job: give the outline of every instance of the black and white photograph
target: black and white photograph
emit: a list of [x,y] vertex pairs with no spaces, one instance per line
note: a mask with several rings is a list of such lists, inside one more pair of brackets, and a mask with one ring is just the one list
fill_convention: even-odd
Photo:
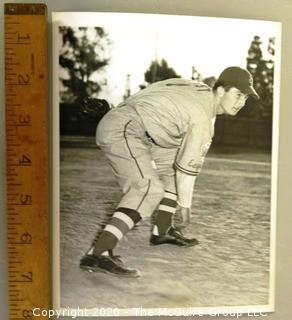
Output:
[[92,310],[92,315],[134,316],[161,315],[190,315],[241,312],[273,312],[275,291],[275,234],[277,214],[277,183],[281,32],[281,23],[273,21],[136,13],[86,12],[53,12],[53,181],[54,197],[53,206],[54,308],[83,309]]

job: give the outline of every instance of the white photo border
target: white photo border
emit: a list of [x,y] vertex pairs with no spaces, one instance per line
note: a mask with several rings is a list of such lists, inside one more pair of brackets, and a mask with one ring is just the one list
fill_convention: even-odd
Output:
[[[210,315],[218,313],[218,315],[237,313],[240,314],[246,314],[250,313],[261,314],[275,311],[275,279],[276,257],[276,222],[277,202],[278,180],[278,162],[279,140],[280,95],[280,72],[281,66],[280,62],[281,52],[281,22],[267,21],[265,22],[272,22],[278,25],[278,35],[275,50],[274,88],[273,105],[273,112],[272,155],[271,196],[270,252],[269,304],[258,306],[242,306],[230,307],[224,306],[205,308],[194,308],[190,306],[188,315]],[[52,40],[52,53],[53,59],[52,63],[53,109],[52,125],[53,139],[52,150],[53,154],[52,163],[52,174],[53,202],[52,209],[53,213],[52,222],[52,238],[53,264],[52,262],[53,274],[52,289],[53,295],[53,308],[66,314],[67,309],[60,305],[61,298],[60,289],[61,278],[60,269],[60,225],[59,221],[60,207],[60,162],[59,111],[59,86],[58,75],[59,63],[58,59],[59,53],[59,46]],[[87,316],[134,316],[185,315],[185,308],[167,308],[161,308],[148,309],[137,311],[140,307],[132,308],[118,309],[114,308],[105,314],[100,314],[98,308],[90,309]],[[59,22],[66,26],[66,21],[71,21],[71,26],[78,26],[78,22],[75,18],[79,15],[104,15],[108,14],[123,15],[129,13],[119,13],[101,12],[97,13],[61,12],[55,12],[52,17],[53,39],[59,32]],[[212,19],[229,20],[234,20],[231,18],[216,18],[212,17]],[[165,16],[162,14],[146,14],[154,16]],[[248,19],[241,19],[248,23]],[[134,12],[129,15],[136,15]],[[65,24],[63,22],[65,17]]]

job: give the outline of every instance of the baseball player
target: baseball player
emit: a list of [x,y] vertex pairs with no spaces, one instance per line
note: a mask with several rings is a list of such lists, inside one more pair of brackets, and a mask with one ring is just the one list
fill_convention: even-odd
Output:
[[247,70],[237,67],[229,67],[222,72],[212,89],[205,84],[183,79],[171,79],[158,82],[151,85],[130,97],[118,106],[107,113],[99,123],[96,134],[96,141],[107,158],[114,174],[122,190],[123,195],[109,222],[98,235],[89,251],[83,256],[80,262],[80,268],[90,271],[98,271],[121,277],[139,277],[139,271],[126,267],[118,256],[113,255],[113,250],[125,234],[130,230],[143,218],[153,215],[153,226],[150,238],[150,244],[154,246],[166,244],[188,247],[198,244],[197,239],[185,237],[173,224],[173,215],[179,207],[184,214],[190,212],[195,181],[202,168],[203,162],[212,140],[216,115],[223,114],[235,116],[244,105],[248,96],[259,97],[253,87],[253,80],[251,75]]

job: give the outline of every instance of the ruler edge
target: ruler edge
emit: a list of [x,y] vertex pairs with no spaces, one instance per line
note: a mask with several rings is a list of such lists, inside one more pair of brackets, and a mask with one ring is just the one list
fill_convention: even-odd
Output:
[[[60,128],[59,121],[59,83],[53,80],[54,77],[52,76],[52,83],[51,87],[52,93],[51,98],[52,96],[51,104],[52,108],[51,119],[51,139],[50,145],[52,153],[51,158],[51,189],[50,189],[53,199],[51,203],[52,214],[51,217],[51,238],[52,236],[51,245],[51,274],[52,278],[51,289],[51,301],[53,309],[61,309],[61,257],[60,234],[61,231],[60,226],[60,163],[59,159],[60,155],[60,145],[59,132]],[[51,74],[53,75],[54,71],[58,70],[59,60],[54,58],[58,55],[58,47],[54,41],[52,41],[52,45],[50,49],[51,57]],[[51,23],[52,25],[51,34],[52,40],[58,32],[59,26],[59,21],[54,19],[53,15]]]
[[[44,48],[44,62],[46,75],[44,85],[45,94],[44,95],[44,104],[46,117],[45,126],[45,140],[41,142],[44,145],[43,154],[46,160],[46,208],[47,218],[46,225],[47,238],[46,249],[46,259],[48,263],[48,283],[46,283],[47,290],[46,305],[39,306],[45,308],[52,308],[52,257],[52,250],[51,209],[50,200],[51,178],[50,172],[51,166],[50,143],[49,135],[50,131],[49,98],[50,76],[50,71],[49,67],[50,63],[49,52],[49,38],[50,36],[48,30],[48,11],[46,3],[4,3],[3,18],[3,35],[5,33],[7,17],[9,20],[9,16],[41,16],[45,19],[44,24],[44,31],[46,35],[43,39]],[[9,250],[9,232],[8,228],[9,224],[8,219],[9,215],[8,208],[8,188],[7,173],[8,163],[7,150],[8,146],[7,121],[7,107],[6,86],[5,73],[6,75],[5,60],[6,54],[5,49],[6,45],[5,36],[3,40],[4,79],[3,83],[4,91],[3,89],[5,131],[4,142],[6,152],[5,153],[5,188],[6,230],[6,251]],[[8,319],[12,318],[10,309],[11,305],[10,297],[9,278],[9,262],[11,261],[8,256],[8,251],[7,252],[7,311]],[[16,8],[16,12],[11,12],[8,10],[12,7]],[[34,12],[27,10],[32,7],[38,9]],[[26,299],[22,302],[30,302],[30,299]],[[38,242],[38,246],[40,246],[41,242]],[[19,291],[21,294],[21,289]]]

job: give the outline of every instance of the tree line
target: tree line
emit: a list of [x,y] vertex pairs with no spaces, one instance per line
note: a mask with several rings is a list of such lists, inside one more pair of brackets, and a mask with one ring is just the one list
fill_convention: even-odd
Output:
[[[105,68],[110,62],[110,55],[111,41],[109,36],[103,28],[99,27],[92,28],[82,27],[77,28],[65,27],[60,27],[60,32],[62,40],[62,45],[59,57],[59,63],[63,70],[63,75],[60,80],[63,88],[60,92],[60,99],[62,103],[77,103],[89,97],[96,98],[103,88],[108,83],[104,75]],[[254,86],[260,97],[260,101],[247,101],[247,107],[242,109],[238,116],[248,118],[250,117],[260,119],[271,119],[273,111],[273,94],[275,42],[275,38],[270,38],[268,47],[263,50],[261,40],[259,36],[254,36],[247,53],[247,60],[246,68],[252,73],[254,80]],[[152,61],[149,67],[144,74],[145,83],[141,84],[141,89],[151,83],[170,78],[181,78],[165,59],[159,60]],[[216,80],[215,77],[203,78],[199,72],[194,66],[193,68],[191,78],[195,80],[200,80],[212,86]],[[127,96],[131,93],[128,87]],[[98,78],[98,81],[92,79]]]

